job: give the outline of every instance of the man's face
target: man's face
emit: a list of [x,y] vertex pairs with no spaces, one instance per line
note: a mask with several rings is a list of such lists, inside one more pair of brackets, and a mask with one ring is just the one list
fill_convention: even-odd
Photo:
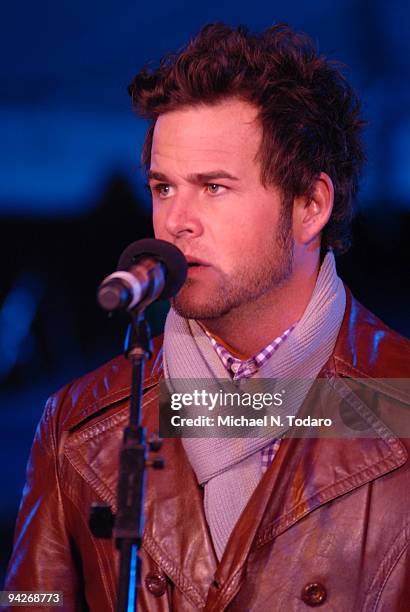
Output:
[[153,222],[156,237],[171,242],[181,249],[190,263],[187,280],[173,302],[174,307],[184,317],[199,319],[217,318],[249,304],[270,293],[274,293],[291,275],[293,247],[291,215],[283,215],[280,193],[276,188],[262,186],[260,162],[256,160],[262,133],[257,117],[257,108],[245,102],[233,99],[214,105],[204,105],[166,113],[158,118],[154,131],[151,156],[150,183],[153,200]]

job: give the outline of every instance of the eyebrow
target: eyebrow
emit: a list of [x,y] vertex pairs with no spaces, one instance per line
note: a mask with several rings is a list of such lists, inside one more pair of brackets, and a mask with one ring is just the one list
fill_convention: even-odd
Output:
[[[221,179],[227,179],[237,181],[240,179],[234,176],[226,171],[222,170],[216,170],[204,173],[197,173],[189,174],[187,177],[188,182],[200,184],[210,182]],[[148,180],[156,180],[164,182],[171,182],[167,176],[163,173],[149,170],[148,175]]]

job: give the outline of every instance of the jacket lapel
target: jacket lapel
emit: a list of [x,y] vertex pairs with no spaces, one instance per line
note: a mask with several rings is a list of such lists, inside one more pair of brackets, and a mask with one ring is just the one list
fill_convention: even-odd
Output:
[[[216,559],[204,515],[202,490],[199,486],[179,439],[165,439],[158,455],[165,459],[165,470],[148,469],[146,473],[146,486],[144,503],[146,520],[144,526],[143,547],[157,564],[173,581],[197,609],[204,606],[209,586],[216,568]],[[86,484],[92,501],[100,500],[109,504],[116,511],[117,464],[123,429],[127,425],[129,389],[120,382],[121,391],[111,391],[90,406],[90,398],[87,403],[82,395],[83,406],[69,422],[70,431],[63,435],[62,452]],[[158,414],[159,398],[159,376],[154,377],[148,369],[144,387],[142,411],[143,424],[146,428],[147,440],[159,430]]]

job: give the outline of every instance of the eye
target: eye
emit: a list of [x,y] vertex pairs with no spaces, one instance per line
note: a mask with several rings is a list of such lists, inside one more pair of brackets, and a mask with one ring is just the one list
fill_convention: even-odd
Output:
[[220,193],[225,189],[227,189],[223,186],[218,184],[213,183],[209,183],[206,185],[208,192],[212,195],[216,195]]
[[166,198],[172,195],[172,190],[171,185],[163,183],[159,183],[157,184],[156,184],[151,187],[152,191],[156,193],[161,198]]

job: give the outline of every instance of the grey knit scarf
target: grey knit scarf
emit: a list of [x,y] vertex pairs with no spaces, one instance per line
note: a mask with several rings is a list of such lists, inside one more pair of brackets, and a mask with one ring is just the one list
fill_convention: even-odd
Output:
[[[221,558],[231,531],[262,476],[260,450],[276,437],[285,433],[285,428],[279,426],[277,431],[273,428],[258,437],[246,438],[184,438],[182,442],[199,483],[205,487],[204,508],[217,556]],[[253,377],[267,379],[277,378],[314,380],[332,353],[344,314],[346,298],[343,284],[336,272],[334,256],[330,251],[322,263],[311,299],[302,317],[289,337],[258,371]],[[164,374],[171,384],[173,379],[230,379],[227,372],[203,330],[195,320],[184,319],[171,308],[166,321],[164,336]],[[309,389],[309,385],[304,384],[293,388],[293,396],[286,401],[286,415],[297,413]]]

